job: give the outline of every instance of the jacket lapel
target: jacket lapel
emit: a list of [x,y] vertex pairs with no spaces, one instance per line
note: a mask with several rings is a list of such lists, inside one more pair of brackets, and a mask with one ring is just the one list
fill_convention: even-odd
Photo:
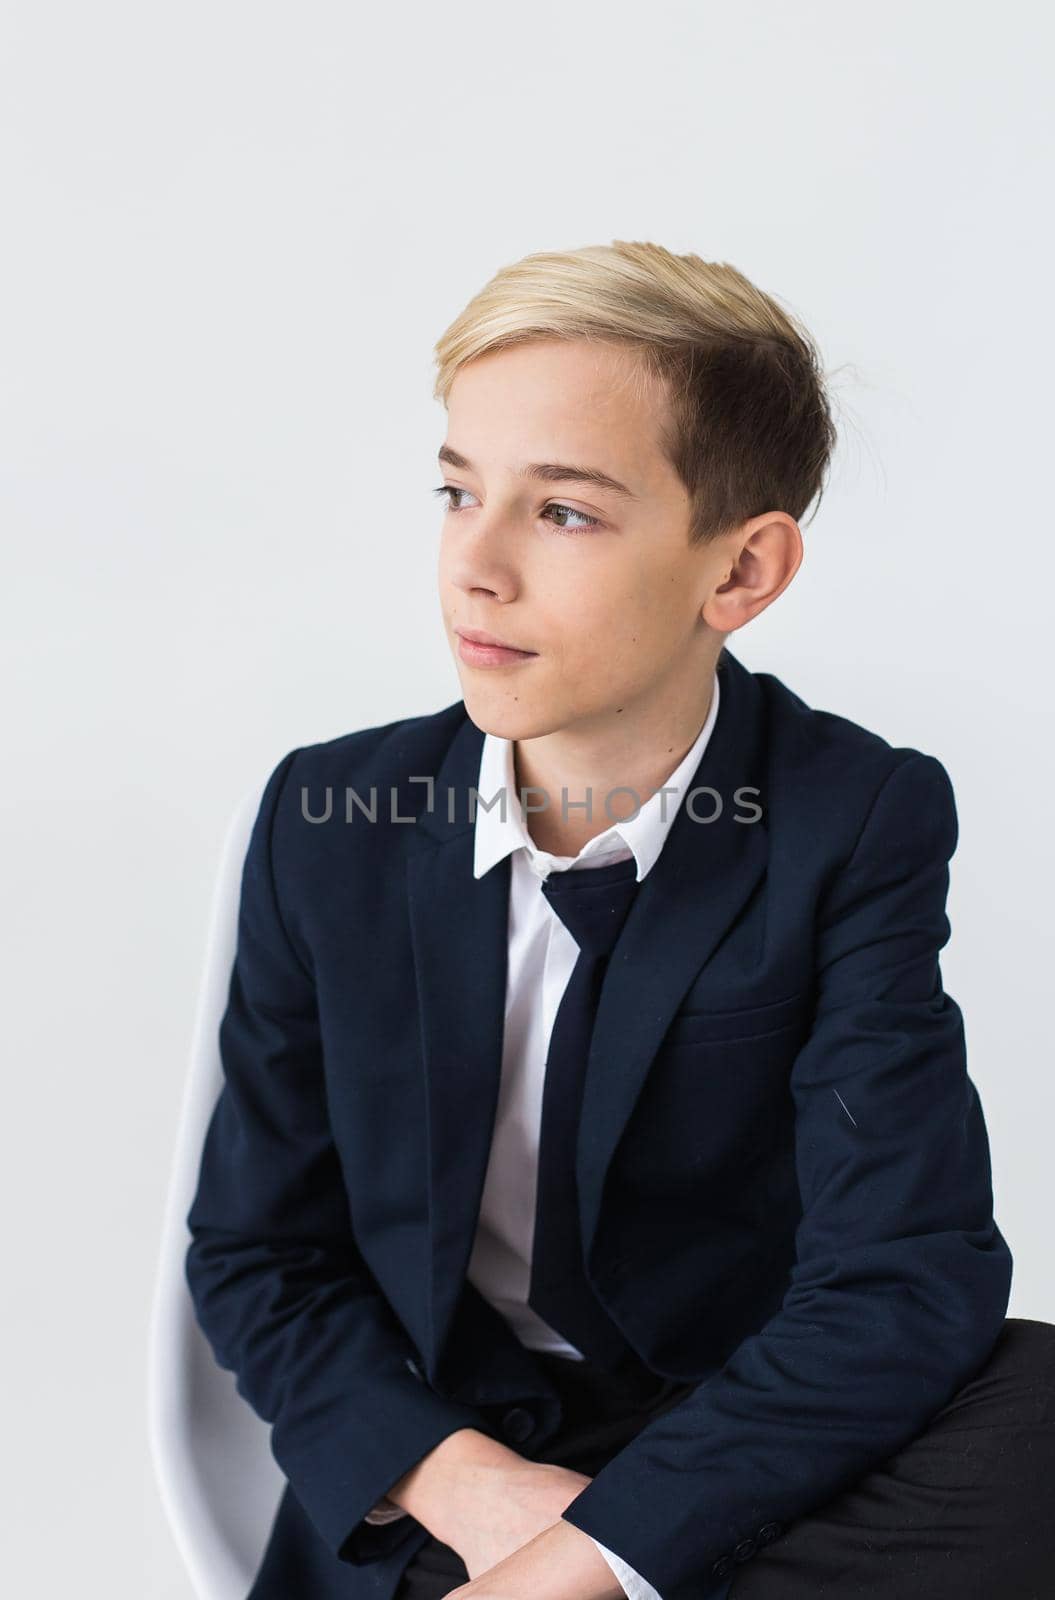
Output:
[[[605,1175],[662,1039],[684,996],[764,875],[768,855],[761,690],[748,670],[726,651],[720,665],[721,695],[717,720],[695,775],[682,799],[658,858],[640,886],[604,977],[588,1060],[578,1138],[577,1167],[584,1259],[588,1261],[598,1223]],[[721,797],[722,809],[714,821],[693,821],[710,817],[718,805],[711,789]],[[754,805],[763,807],[758,821],[735,821],[736,816],[755,816]],[[734,797],[742,787],[751,790],[740,801]],[[705,791],[686,804],[694,787]]]
[[465,716],[436,775],[432,809],[422,813],[420,835],[424,845],[407,860],[407,891],[426,1076],[430,1239],[429,1265],[433,1352],[443,1350],[463,1286],[474,1237],[490,1149],[500,1081],[505,1004],[510,863],[508,856],[477,880],[473,877],[474,826],[469,819],[469,790],[477,786],[484,734]]
[[[427,1086],[428,1181],[431,1248],[429,1264],[433,1351],[442,1351],[462,1290],[476,1228],[498,1099],[504,1027],[510,860],[508,856],[477,880],[473,877],[474,824],[469,820],[469,790],[477,785],[484,735],[466,715],[437,773],[432,810],[424,812],[407,869],[407,891]],[[765,821],[735,822],[753,800],[765,808],[768,796],[753,792],[738,803],[734,791],[747,785],[762,790],[764,748],[760,692],[750,672],[726,650],[720,663],[721,697],[717,721],[690,789],[705,785],[721,794],[722,814],[712,823],[694,822],[683,797],[658,859],[640,886],[605,977],[587,1070],[577,1156],[584,1255],[587,1259],[597,1227],[605,1175],[659,1045],[680,1001],[760,880],[767,857]],[[698,816],[709,816],[717,803],[705,792],[693,802]]]

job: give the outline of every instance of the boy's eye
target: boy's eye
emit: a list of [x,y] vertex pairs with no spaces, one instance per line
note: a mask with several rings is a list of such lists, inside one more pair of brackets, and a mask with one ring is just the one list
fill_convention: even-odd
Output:
[[[599,525],[600,519],[592,517],[573,508],[557,502],[550,502],[543,508],[542,515],[548,517],[548,513],[555,512],[567,517],[579,518],[581,526],[569,526],[565,523],[557,522],[553,524],[560,532],[575,533]],[[447,495],[447,509],[453,513],[465,508],[454,503],[455,497],[469,493],[465,490],[451,485],[443,484],[434,489],[433,493],[439,496]]]
[[433,490],[433,493],[438,496],[448,496],[446,509],[451,510],[457,510],[462,508],[454,503],[454,498],[468,492],[451,485],[442,484]]

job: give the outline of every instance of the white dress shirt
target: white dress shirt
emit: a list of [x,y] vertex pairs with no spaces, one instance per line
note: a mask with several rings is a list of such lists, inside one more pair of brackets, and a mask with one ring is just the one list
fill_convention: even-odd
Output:
[[[701,760],[718,715],[719,685],[715,674],[710,709],[694,743],[660,789],[632,816],[588,840],[576,857],[557,856],[537,848],[529,836],[518,801],[513,742],[487,733],[482,747],[474,839],[474,878],[478,878],[511,854],[506,1004],[499,1097],[476,1232],[467,1275],[479,1292],[501,1313],[526,1348],[582,1360],[582,1354],[528,1306],[546,1053],[556,1013],[580,951],[540,888],[550,871],[583,870],[635,857],[639,883],[656,862],[683,796]],[[655,1589],[617,1554],[595,1540],[630,1600],[662,1600]],[[366,1517],[367,1522],[386,1523],[406,1513],[384,1499]],[[593,792],[594,816],[605,816],[605,794]],[[551,808],[560,807],[560,795],[550,797]],[[499,804],[485,808],[497,795]]]

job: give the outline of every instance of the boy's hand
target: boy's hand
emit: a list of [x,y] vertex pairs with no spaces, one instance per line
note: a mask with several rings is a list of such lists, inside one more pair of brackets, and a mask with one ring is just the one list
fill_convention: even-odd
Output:
[[474,1494],[458,1497],[446,1522],[447,1531],[439,1536],[460,1554],[471,1580],[487,1572],[559,1520],[564,1510],[591,1481],[587,1476],[560,1466],[526,1461],[517,1456],[516,1465],[492,1471],[480,1481]]
[[591,1538],[575,1526],[563,1520],[558,1520],[493,1568],[448,1593],[450,1600],[626,1600],[625,1591]]
[[473,1429],[461,1429],[448,1436],[388,1491],[388,1497],[409,1512],[436,1538],[458,1552],[471,1580],[486,1572],[559,1520],[564,1510],[591,1481],[590,1477],[562,1466],[525,1460],[503,1444]]

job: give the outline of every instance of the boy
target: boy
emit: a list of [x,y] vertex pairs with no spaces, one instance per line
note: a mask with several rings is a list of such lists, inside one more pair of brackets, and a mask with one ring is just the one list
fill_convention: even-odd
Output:
[[[273,1454],[289,1480],[251,1600],[293,1595],[520,1600],[688,1600],[844,1593],[1033,1595],[1055,1551],[1037,1488],[1053,1458],[1051,1326],[1007,1318],[1012,1257],[994,1220],[986,1124],[965,1060],[962,1016],[940,981],[948,869],[958,830],[951,783],[940,761],[805,703],[773,675],[750,672],[725,642],[787,589],[803,559],[800,519],[821,491],[835,436],[815,351],[806,332],[735,269],[636,242],[526,257],[488,283],[439,341],[437,393],[448,409],[438,590],[464,697],[445,709],[289,752],[268,778],[245,864],[236,962],[220,1038],[226,1083],[209,1129],[189,1224],[188,1281],[213,1351],[272,1430]],[[1028,1470],[1002,1448],[1009,1430],[1031,1453]]]

